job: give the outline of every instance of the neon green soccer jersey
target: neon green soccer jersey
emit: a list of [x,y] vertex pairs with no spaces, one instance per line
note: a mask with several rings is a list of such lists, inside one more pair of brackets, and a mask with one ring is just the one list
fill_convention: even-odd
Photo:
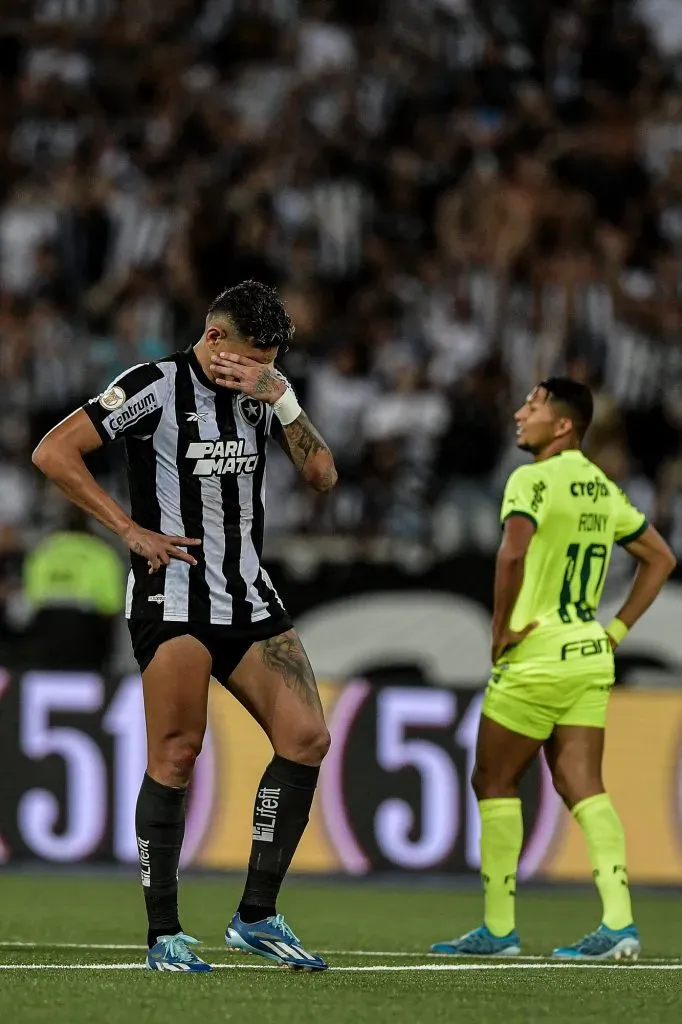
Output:
[[494,667],[483,708],[485,714],[513,730],[537,738],[547,738],[555,724],[604,726],[608,693],[613,680],[613,657],[606,634],[596,618],[614,543],[627,544],[641,535],[647,527],[647,520],[608,477],[578,450],[567,450],[549,459],[520,467],[509,476],[500,512],[503,524],[511,516],[526,516],[536,527],[525,558],[523,583],[510,620],[510,629],[516,633],[535,620],[539,625],[519,644],[504,653]]
[[641,535],[647,527],[646,518],[629,501],[622,491],[595,465],[578,450],[569,450],[547,460],[520,467],[509,478],[502,503],[501,518],[503,524],[510,516],[519,515],[529,518],[536,527],[525,561],[524,581],[511,618],[511,630],[518,631],[535,619],[543,626],[574,626],[594,621],[602,593],[614,543],[627,544]]

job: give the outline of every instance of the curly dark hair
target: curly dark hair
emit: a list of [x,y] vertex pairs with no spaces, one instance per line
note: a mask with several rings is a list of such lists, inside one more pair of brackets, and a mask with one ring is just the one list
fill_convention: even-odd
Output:
[[208,306],[207,320],[221,315],[229,319],[242,339],[252,338],[254,347],[263,349],[289,345],[294,332],[294,326],[279,296],[273,289],[258,281],[248,280],[223,291]]

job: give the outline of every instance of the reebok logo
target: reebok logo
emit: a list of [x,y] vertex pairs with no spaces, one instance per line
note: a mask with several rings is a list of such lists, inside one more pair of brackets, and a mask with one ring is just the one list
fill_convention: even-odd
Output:
[[141,882],[143,887],[150,887],[151,883],[150,850],[149,852],[150,841],[137,837],[137,841],[141,874]]
[[147,601],[150,603],[155,603],[159,605],[163,604],[165,600],[164,594],[154,594],[148,596]]
[[252,839],[264,842],[274,842],[274,833],[281,792],[281,787],[273,788],[264,787],[258,791],[255,809]]
[[187,447],[186,458],[196,460],[191,474],[206,477],[229,474],[253,474],[257,468],[259,456],[255,454],[245,454],[245,439],[229,440],[216,439],[216,440],[190,442]]

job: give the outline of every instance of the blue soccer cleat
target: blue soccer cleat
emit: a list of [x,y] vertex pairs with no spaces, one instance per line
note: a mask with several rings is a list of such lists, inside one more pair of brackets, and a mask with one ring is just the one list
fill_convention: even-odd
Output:
[[160,936],[156,944],[147,952],[146,967],[151,970],[193,973],[204,973],[212,971],[213,967],[196,955],[190,947],[191,944],[196,944],[198,940],[183,933],[179,933],[173,936]]
[[603,924],[596,930],[572,945],[553,949],[552,957],[569,960],[636,960],[641,952],[641,943],[638,931],[634,924],[620,930],[611,930]]
[[503,937],[498,937],[492,934],[487,927],[483,925],[458,939],[436,943],[431,946],[431,953],[442,953],[457,956],[498,957],[508,957],[519,956],[521,952],[521,941],[515,929]]
[[327,969],[329,965],[318,955],[310,953],[302,947],[300,941],[286,923],[281,914],[248,924],[242,921],[240,915],[236,913],[227,928],[225,935],[226,945],[232,950],[259,955],[280,965],[296,970],[318,971]]

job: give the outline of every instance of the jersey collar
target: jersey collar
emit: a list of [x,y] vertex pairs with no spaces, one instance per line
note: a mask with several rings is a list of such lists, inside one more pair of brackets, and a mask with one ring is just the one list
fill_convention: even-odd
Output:
[[218,387],[206,374],[197,357],[193,346],[191,344],[184,352],[188,359],[189,364],[194,374],[200,383],[206,388],[214,393],[218,393]]
[[571,455],[583,455],[582,449],[565,449],[555,453],[549,457],[551,459],[558,458],[562,456]]

